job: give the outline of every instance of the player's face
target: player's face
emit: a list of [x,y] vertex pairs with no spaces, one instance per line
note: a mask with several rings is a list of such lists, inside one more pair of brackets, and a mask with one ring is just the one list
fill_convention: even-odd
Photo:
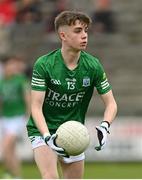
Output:
[[14,59],[10,59],[5,65],[5,69],[4,67],[5,71],[4,69],[5,73],[6,77],[7,75],[10,76],[8,75],[13,75],[17,73],[18,65],[17,61]]
[[86,49],[86,48],[88,41],[88,27],[87,25],[83,23],[78,20],[75,23],[75,25],[67,26],[66,26],[64,31],[63,34],[63,39],[61,38],[65,44],[67,46],[73,49],[78,50],[82,50]]

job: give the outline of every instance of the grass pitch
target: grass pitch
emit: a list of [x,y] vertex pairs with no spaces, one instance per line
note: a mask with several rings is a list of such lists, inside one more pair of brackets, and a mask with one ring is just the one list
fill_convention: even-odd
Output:
[[[111,163],[101,162],[103,163],[98,162],[92,163],[87,163],[86,161],[85,166],[85,170],[84,179],[142,179],[142,162],[136,163]],[[41,178],[38,170],[35,164],[33,163],[23,163],[22,170],[22,174],[24,179],[39,179]],[[0,178],[2,178],[3,170],[4,170],[2,164],[0,164]]]

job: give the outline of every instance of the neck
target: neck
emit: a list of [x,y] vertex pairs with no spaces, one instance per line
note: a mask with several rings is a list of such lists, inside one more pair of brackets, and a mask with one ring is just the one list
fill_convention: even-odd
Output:
[[63,48],[62,46],[61,51],[62,55],[65,63],[68,68],[72,70],[73,69],[77,67],[75,66],[77,66],[80,55],[80,51],[76,51],[68,48]]

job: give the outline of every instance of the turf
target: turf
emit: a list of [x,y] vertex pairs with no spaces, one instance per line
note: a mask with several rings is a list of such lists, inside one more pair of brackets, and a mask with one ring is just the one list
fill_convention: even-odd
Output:
[[142,163],[96,163],[98,162],[90,164],[86,164],[85,171],[85,173],[84,178],[97,179],[142,179]]
[[[104,163],[97,162],[95,163],[86,163],[85,166],[85,170],[84,179],[142,179],[142,163]],[[23,178],[26,179],[39,179],[41,178],[38,170],[35,164],[29,163],[24,163],[22,169]],[[0,178],[2,178],[3,171],[3,167],[1,163],[0,168]]]

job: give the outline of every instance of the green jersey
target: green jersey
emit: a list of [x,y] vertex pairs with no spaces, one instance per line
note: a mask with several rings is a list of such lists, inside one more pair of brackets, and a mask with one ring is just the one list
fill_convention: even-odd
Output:
[[[68,69],[64,62],[60,49],[52,52],[39,58],[36,62],[33,68],[32,83],[31,81],[32,90],[39,91],[46,91],[45,97],[43,105],[43,113],[48,127],[51,132],[55,132],[56,129],[63,123],[70,120],[75,120],[80,122],[84,124],[85,116],[94,88],[95,86],[99,94],[103,94],[108,92],[111,88],[108,82],[104,71],[98,59],[87,53],[83,51],[81,52],[77,67],[73,70]],[[40,134],[36,126],[32,117],[32,115],[28,122],[27,127],[29,136],[40,135]]]
[[23,75],[17,74],[18,75],[14,75],[9,78],[4,78],[0,80],[0,98],[1,108],[0,112],[1,116],[7,117],[11,117],[15,116],[24,115],[26,111],[26,106],[25,102],[24,97],[25,90],[29,87],[27,78]]

